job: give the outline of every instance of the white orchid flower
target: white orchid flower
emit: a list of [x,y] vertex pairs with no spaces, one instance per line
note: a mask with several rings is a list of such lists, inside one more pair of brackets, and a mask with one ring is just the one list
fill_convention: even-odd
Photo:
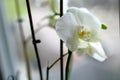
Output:
[[91,56],[95,59],[100,60],[98,61],[103,61],[108,57],[105,54],[105,53],[102,47],[100,41],[99,43],[99,38],[98,33],[99,33],[101,29],[101,25],[102,25],[98,18],[96,17],[85,8],[80,8],[73,7],[69,8],[65,14],[58,20],[55,26],[56,27],[56,31],[60,38],[65,42],[67,47],[68,47],[69,50],[74,51],[80,54],[86,53]]

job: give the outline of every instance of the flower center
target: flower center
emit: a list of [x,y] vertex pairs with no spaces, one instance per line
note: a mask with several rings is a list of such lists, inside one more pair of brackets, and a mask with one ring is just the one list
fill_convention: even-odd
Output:
[[91,32],[89,30],[85,30],[85,28],[83,26],[79,33],[79,38],[86,40],[89,40],[90,38]]

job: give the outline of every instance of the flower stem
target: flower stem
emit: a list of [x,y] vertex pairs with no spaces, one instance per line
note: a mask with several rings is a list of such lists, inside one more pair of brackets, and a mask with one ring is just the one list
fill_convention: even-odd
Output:
[[38,43],[40,43],[40,40],[36,40],[35,33],[34,32],[34,28],[33,24],[31,11],[30,4],[29,0],[26,0],[27,9],[29,18],[31,31],[33,42],[33,44],[36,55],[38,66],[40,76],[40,80],[43,80],[43,76],[42,71],[41,63],[38,51],[37,44]]
[[[62,58],[58,58],[57,60],[52,63],[49,67],[50,69]],[[62,57],[66,56],[68,53],[67,53],[62,56]]]
[[59,76],[61,76],[61,80],[65,79],[64,78],[63,73],[64,72],[63,69],[63,42],[64,41],[60,40],[60,68],[61,72],[60,70],[61,75]]
[[[60,58],[61,56],[60,61],[60,65],[61,73],[60,71],[61,75],[59,76],[61,76],[61,80],[64,80],[64,75],[63,62],[63,56],[62,58],[63,54],[63,42],[64,41],[60,40]],[[60,17],[64,16],[63,15],[63,0],[60,0]]]
[[[58,58],[57,60],[53,62],[50,66],[47,66],[46,73],[46,80],[49,80],[49,70],[62,58]],[[68,53],[67,53],[62,56],[62,57],[66,56]]]
[[70,65],[70,61],[72,56],[72,53],[69,49],[68,51],[69,55],[68,56],[66,67],[65,71],[66,69],[65,74],[66,75],[65,80],[68,80],[70,69],[69,71],[70,67],[69,69]]

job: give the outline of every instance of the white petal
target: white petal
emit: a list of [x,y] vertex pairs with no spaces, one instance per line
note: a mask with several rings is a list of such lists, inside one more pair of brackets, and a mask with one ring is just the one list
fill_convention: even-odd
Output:
[[78,38],[76,34],[76,30],[78,26],[78,25],[73,15],[74,14],[68,13],[67,13],[61,17],[57,22],[55,26],[56,26],[56,31],[60,38],[65,42],[66,42],[68,48],[72,51],[76,49],[77,47],[78,39],[77,41]]
[[[102,62],[103,61],[107,58],[107,57],[104,51],[100,42],[90,42],[89,45],[93,53],[92,54],[92,55],[88,53],[88,54],[97,60]],[[89,52],[89,51],[88,50],[88,52]]]
[[72,38],[68,38],[66,42],[66,46],[67,46],[69,50],[74,51],[78,49],[78,42],[79,42],[77,37],[70,37]]
[[77,21],[80,25],[92,30],[93,31],[94,31],[96,35],[96,32],[100,30],[101,28],[101,23],[97,17],[96,17],[85,8],[80,8],[72,7],[68,9],[68,12],[70,12],[75,15]]

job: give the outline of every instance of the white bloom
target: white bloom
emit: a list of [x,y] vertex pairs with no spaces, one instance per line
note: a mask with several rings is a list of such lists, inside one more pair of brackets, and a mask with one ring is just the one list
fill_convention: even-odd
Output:
[[75,51],[81,54],[86,53],[93,57],[94,58],[100,61],[104,61],[107,58],[103,49],[99,41],[98,34],[101,29],[101,23],[98,18],[97,18],[92,14],[85,8],[78,8],[72,7],[70,8],[69,8],[65,14],[57,21],[56,26],[56,31],[57,33],[60,37],[66,44],[66,45],[71,51]]

